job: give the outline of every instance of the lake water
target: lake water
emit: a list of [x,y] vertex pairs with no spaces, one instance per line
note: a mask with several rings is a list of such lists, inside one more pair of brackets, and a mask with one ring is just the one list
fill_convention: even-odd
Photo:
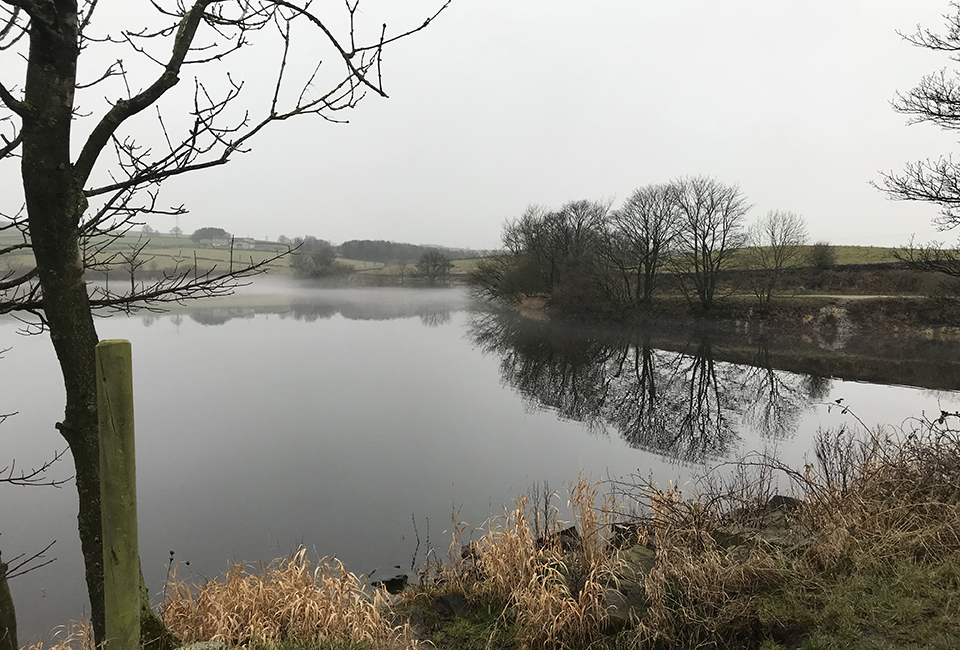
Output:
[[[751,449],[773,449],[792,462],[802,462],[816,429],[851,421],[851,416],[823,406],[841,398],[869,425],[903,422],[909,416],[957,409],[960,378],[935,352],[930,362],[942,378],[924,389],[859,382],[783,370],[762,361],[778,355],[760,346],[751,354],[755,365],[736,363],[735,344],[698,337],[673,345],[632,333],[589,332],[477,312],[463,290],[325,289],[259,282],[233,297],[157,315],[116,316],[98,321],[101,338],[125,338],[133,342],[141,556],[146,583],[159,601],[171,549],[181,577],[199,580],[220,574],[230,561],[272,560],[304,544],[314,557],[336,555],[353,571],[386,578],[422,563],[428,547],[446,553],[453,516],[478,526],[535,484],[545,481],[562,495],[579,474],[595,479],[653,475],[660,481],[688,481],[711,465]],[[20,488],[0,484],[0,547],[4,560],[38,551],[52,541],[55,562],[11,581],[23,645],[86,613],[73,486]],[[0,426],[0,468],[15,459],[21,469],[39,465],[65,446],[52,426],[62,416],[63,393],[52,348],[46,336],[18,337],[19,322],[0,319],[3,378],[0,413],[19,412]],[[69,458],[50,470],[53,477],[72,476]]]

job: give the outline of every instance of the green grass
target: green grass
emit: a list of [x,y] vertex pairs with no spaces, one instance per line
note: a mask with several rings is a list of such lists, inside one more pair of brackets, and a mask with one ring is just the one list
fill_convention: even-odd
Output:
[[[841,265],[850,264],[870,264],[896,261],[894,254],[898,249],[894,248],[889,248],[866,246],[835,246],[836,263]],[[812,247],[805,247],[808,249]]]
[[[835,257],[835,264],[840,265],[886,263],[896,261],[895,253],[900,249],[870,246],[833,246]],[[803,246],[793,266],[808,266],[808,256],[813,246]],[[731,257],[734,267],[737,267],[739,253]]]
[[796,648],[803,650],[891,650],[905,648],[960,648],[960,558],[955,556],[934,565],[924,565],[902,558],[882,568],[849,572],[840,579],[825,575],[817,594],[797,585],[765,595],[763,605],[770,620],[791,622],[791,638],[764,641],[761,650]]

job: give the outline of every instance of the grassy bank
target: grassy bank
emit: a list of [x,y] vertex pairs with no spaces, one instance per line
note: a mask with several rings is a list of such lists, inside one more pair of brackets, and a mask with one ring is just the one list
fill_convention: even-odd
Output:
[[[706,481],[689,491],[642,482],[600,486],[579,480],[569,491],[575,529],[557,521],[551,495],[521,496],[504,514],[470,539],[456,538],[446,559],[423,567],[418,585],[392,597],[328,560],[311,566],[302,552],[258,570],[236,566],[220,579],[192,586],[173,580],[162,612],[167,625],[186,642],[213,640],[236,646],[292,650],[331,648],[651,648],[869,649],[960,648],[960,414],[944,414],[933,421],[915,421],[906,431],[831,431],[818,434],[814,457],[805,468],[786,468],[772,458],[747,457],[723,480]],[[775,493],[777,479],[792,486],[792,498]]]

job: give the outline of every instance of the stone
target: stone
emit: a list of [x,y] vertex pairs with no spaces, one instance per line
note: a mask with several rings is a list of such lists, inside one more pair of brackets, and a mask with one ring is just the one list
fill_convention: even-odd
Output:
[[403,591],[406,587],[408,583],[408,576],[405,574],[401,574],[394,577],[380,581],[376,581],[372,583],[372,587],[383,587],[389,593],[394,595]]
[[179,650],[226,650],[229,648],[225,643],[216,641],[201,641],[203,642],[198,642],[181,646]]
[[439,596],[433,600],[430,606],[432,611],[436,613],[442,620],[448,620],[456,616],[463,617],[469,610],[469,605],[464,595],[459,593],[452,593]]
[[580,534],[574,525],[549,535],[537,539],[537,543],[538,547],[544,547],[559,544],[561,550],[566,551],[571,551],[579,549],[581,545],[581,541]]

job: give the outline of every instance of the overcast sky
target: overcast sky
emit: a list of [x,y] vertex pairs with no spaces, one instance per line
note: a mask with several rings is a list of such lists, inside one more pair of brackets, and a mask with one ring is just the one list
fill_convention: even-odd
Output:
[[[944,0],[458,0],[428,29],[387,51],[383,74],[390,99],[369,97],[344,126],[307,118],[283,124],[253,142],[253,151],[224,167],[176,181],[166,196],[171,201],[185,201],[192,213],[179,219],[184,232],[210,225],[257,238],[310,234],[336,242],[366,238],[480,248],[497,247],[502,224],[534,203],[552,207],[577,199],[607,200],[617,207],[636,187],[685,175],[709,175],[739,186],[754,206],[751,219],[773,209],[793,210],[805,216],[811,237],[839,244],[901,245],[911,236],[956,240],[956,233],[937,234],[931,223],[934,207],[889,201],[869,184],[881,170],[900,170],[905,162],[952,152],[958,145],[949,134],[927,125],[909,126],[888,104],[898,90],[910,90],[923,75],[951,64],[945,57],[909,46],[896,31],[912,32],[918,23],[940,30],[949,3]],[[364,16],[375,26],[385,20],[394,28],[416,24],[439,0],[365,0]],[[244,72],[253,77],[270,72],[264,60],[252,59]],[[152,226],[169,231],[173,219],[153,218]]]

